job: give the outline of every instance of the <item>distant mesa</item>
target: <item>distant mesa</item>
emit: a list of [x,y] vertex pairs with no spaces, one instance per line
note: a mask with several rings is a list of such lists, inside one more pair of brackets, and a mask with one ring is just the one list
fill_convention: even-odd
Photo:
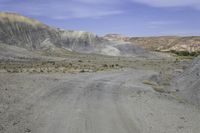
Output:
[[123,41],[128,42],[129,41],[129,37],[119,34],[108,34],[104,36],[105,39],[113,41]]
[[118,41],[122,41],[134,44],[142,47],[149,50],[156,51],[178,51],[195,52],[199,52],[200,50],[200,37],[198,36],[190,36],[186,37],[174,36],[168,36],[150,37],[127,37],[122,35],[116,34],[109,34],[103,37],[108,40]]

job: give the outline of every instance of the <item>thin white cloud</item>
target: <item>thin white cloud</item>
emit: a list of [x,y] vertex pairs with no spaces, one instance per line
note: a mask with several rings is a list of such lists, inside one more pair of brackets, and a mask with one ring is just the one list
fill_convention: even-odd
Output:
[[120,1],[122,0],[74,0],[74,1],[83,3],[88,4],[110,4],[114,5],[115,3],[115,5],[122,2]]
[[166,20],[160,20],[156,21],[152,21],[148,23],[151,25],[165,25],[178,24],[180,23],[180,21],[176,21],[170,20],[172,21]]
[[71,13],[67,15],[62,15],[58,16],[58,15],[50,17],[53,19],[60,20],[62,20],[74,18],[91,18],[95,19],[104,17],[112,15],[122,14],[123,12],[124,11],[117,10],[109,11],[93,12],[84,11],[82,12],[76,10],[70,11]]
[[119,0],[68,0],[60,0],[59,2],[54,0],[45,0],[41,1],[37,0],[33,1],[26,1],[13,4],[13,2],[8,3],[4,3],[5,0],[0,0],[0,9],[10,9],[10,11],[22,13],[26,15],[39,16],[43,17],[47,17],[55,19],[61,19],[82,18],[100,18],[108,16],[121,14],[125,12],[122,10],[124,9],[120,8]]
[[162,35],[169,36],[175,35],[173,36],[199,36],[200,35],[200,31],[198,30],[191,29],[191,30],[186,29],[182,29],[168,30],[165,29],[165,30],[158,32],[157,36],[158,35]]
[[180,21],[170,20],[155,20],[157,21],[153,21],[147,22],[147,27],[153,29],[155,29],[163,27],[176,25],[182,23]]
[[143,4],[144,4],[155,7],[191,7],[195,8],[200,7],[200,0],[132,0],[133,2],[137,2]]
[[116,8],[117,9],[109,7],[95,6],[88,7],[88,5],[77,5],[73,3],[72,3],[70,4],[69,4],[64,7],[61,5],[60,5],[56,7],[55,6],[53,7],[55,10],[58,9],[63,9],[62,11],[60,10],[59,13],[54,14],[54,13],[50,15],[53,19],[63,19],[80,18],[100,18],[108,16],[121,14],[125,12],[124,11]]

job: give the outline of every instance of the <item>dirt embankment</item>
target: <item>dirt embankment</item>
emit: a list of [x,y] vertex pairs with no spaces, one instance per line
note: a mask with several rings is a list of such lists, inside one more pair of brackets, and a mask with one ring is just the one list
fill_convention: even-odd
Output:
[[178,91],[177,93],[179,96],[180,97],[186,100],[186,101],[196,105],[200,106],[200,57],[198,57],[191,63],[193,64],[189,65],[187,69],[181,74],[177,76],[173,79],[173,89],[177,89]]

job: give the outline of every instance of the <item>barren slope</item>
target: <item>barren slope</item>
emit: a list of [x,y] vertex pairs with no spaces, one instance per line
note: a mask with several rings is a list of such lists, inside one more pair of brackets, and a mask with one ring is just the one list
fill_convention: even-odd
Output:
[[173,87],[178,90],[177,94],[182,98],[186,100],[187,102],[200,106],[200,57],[197,57],[193,62],[183,73],[179,75],[175,78],[174,77]]

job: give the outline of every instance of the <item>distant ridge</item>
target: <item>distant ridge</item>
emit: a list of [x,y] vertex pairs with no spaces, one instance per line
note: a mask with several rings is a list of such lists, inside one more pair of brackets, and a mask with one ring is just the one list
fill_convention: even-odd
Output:
[[167,36],[149,37],[128,37],[123,35],[115,34],[109,34],[103,37],[108,40],[121,41],[133,43],[133,44],[141,46],[149,50],[158,51],[173,51],[171,50],[180,51],[195,52],[199,52],[200,50],[200,36],[190,36],[186,37],[176,36]]

